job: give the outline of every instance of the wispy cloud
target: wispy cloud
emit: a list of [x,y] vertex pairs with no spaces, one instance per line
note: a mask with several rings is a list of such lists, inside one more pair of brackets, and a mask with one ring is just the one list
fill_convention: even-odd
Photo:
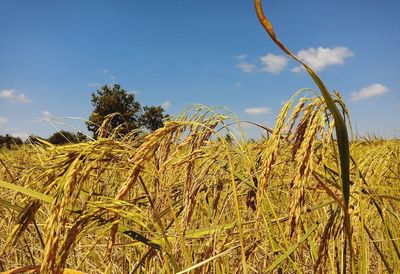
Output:
[[266,107],[255,107],[253,108],[247,108],[243,111],[246,113],[252,115],[267,114],[271,112],[271,109]]
[[244,54],[240,54],[232,57],[240,62],[235,66],[238,68],[242,70],[243,72],[250,73],[254,71],[256,67],[255,65],[250,63],[246,61],[247,56]]
[[350,100],[353,101],[358,101],[363,100],[368,98],[382,95],[388,92],[390,90],[385,86],[381,84],[377,83],[363,88],[357,91],[352,92],[350,95]]
[[7,89],[5,90],[1,90],[0,93],[0,98],[5,99],[12,102],[19,103],[23,103],[25,104],[33,102],[25,95],[21,93],[18,93],[16,90],[12,89]]
[[263,65],[263,66],[260,71],[265,71],[273,74],[277,74],[283,70],[288,65],[289,59],[285,56],[281,55],[267,54],[267,55],[259,57],[260,60]]
[[6,125],[4,124],[8,123],[8,118],[0,116],[0,125]]
[[110,78],[112,83],[115,84],[116,84],[117,80],[117,77],[111,74],[109,70],[107,69],[103,69],[102,68],[101,73]]
[[[323,71],[326,67],[334,65],[340,65],[344,64],[346,58],[350,57],[354,55],[354,53],[346,47],[341,47],[327,48],[320,47],[316,48],[311,48],[303,50],[300,50],[297,54],[298,57],[316,71]],[[303,70],[303,66],[297,66],[290,71],[297,73]]]
[[[346,47],[337,47],[329,48],[319,47],[317,48],[312,48],[301,50],[297,53],[298,57],[316,71],[321,71],[330,66],[337,65],[341,65],[345,63],[345,59],[354,55],[352,51]],[[260,65],[247,61],[247,56],[244,54],[234,56],[234,59],[238,60],[239,62],[236,67],[247,73],[258,71],[264,71],[273,74],[277,74],[283,71],[289,65],[289,58],[283,55],[276,55],[269,53],[258,58],[261,63]],[[296,73],[305,70],[300,66],[296,66],[290,70]]]
[[171,102],[170,101],[166,101],[162,103],[161,106],[164,110],[166,110],[171,106]]
[[254,71],[255,69],[255,65],[253,64],[248,63],[244,62],[239,62],[241,63],[237,64],[237,68],[238,68],[247,73],[250,73]]
[[42,119],[44,120],[48,120],[46,121],[52,120],[56,118],[53,114],[46,110],[47,111],[43,111],[42,114]]

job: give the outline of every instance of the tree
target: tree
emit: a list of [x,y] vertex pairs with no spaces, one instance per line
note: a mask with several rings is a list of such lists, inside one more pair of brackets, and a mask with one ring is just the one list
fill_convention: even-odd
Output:
[[78,143],[86,140],[86,136],[80,132],[79,131],[76,135],[75,133],[63,130],[59,131],[58,131],[51,135],[47,140],[48,141],[53,144],[58,145],[66,144],[71,143]]
[[83,142],[88,140],[88,136],[84,134],[83,133],[78,131],[75,135],[76,136],[76,140],[78,143]]
[[21,145],[23,143],[20,137],[14,137],[9,134],[4,135],[6,136],[0,135],[0,147],[5,146],[9,149],[11,149],[13,145]]
[[126,133],[133,129],[138,128],[139,124],[140,104],[134,100],[134,94],[129,94],[123,89],[121,89],[120,85],[115,85],[112,87],[106,85],[97,90],[97,93],[92,93],[92,97],[91,101],[94,109],[87,122],[86,123],[89,131],[93,132],[95,137],[97,137],[99,127],[100,127],[106,118],[107,115],[115,113],[119,113],[121,115],[116,115],[111,119],[110,124],[112,129],[124,124],[125,128],[123,133]]
[[146,106],[143,108],[144,112],[139,119],[139,122],[141,126],[146,128],[150,131],[154,131],[158,129],[159,128],[163,127],[163,120],[169,116],[163,114],[164,110],[161,106],[156,106],[158,107],[152,106]]
[[[107,131],[110,132],[118,127],[118,132],[121,134],[126,134],[130,131],[144,127],[151,131],[163,126],[162,120],[168,116],[163,114],[164,110],[161,106],[157,107],[149,106],[144,107],[143,112],[139,102],[135,101],[134,95],[128,93],[118,85],[116,84],[113,86],[108,86],[106,85],[100,88],[96,93],[92,93],[92,97],[91,101],[94,108],[89,120],[86,124],[89,131],[93,132],[95,138],[98,138],[98,130],[105,120],[109,118]],[[116,115],[109,116],[114,113],[119,113]]]

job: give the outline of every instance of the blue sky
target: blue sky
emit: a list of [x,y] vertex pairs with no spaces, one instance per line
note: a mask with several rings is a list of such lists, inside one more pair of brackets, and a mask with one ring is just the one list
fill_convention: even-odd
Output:
[[[54,116],[87,118],[91,111],[90,95],[99,85],[118,83],[126,90],[135,92],[135,98],[143,105],[165,105],[169,114],[178,115],[190,104],[201,103],[210,106],[225,106],[233,110],[241,119],[254,121],[272,126],[283,101],[287,100],[297,90],[305,87],[316,88],[307,75],[296,68],[297,64],[283,56],[282,52],[272,43],[256,19],[252,0],[212,0],[192,1],[182,0],[152,1],[104,0],[90,1],[0,0],[0,134],[8,133],[24,137],[32,133],[45,137],[56,131],[54,127],[42,119]],[[282,0],[264,1],[265,11],[272,21],[279,37],[289,48],[316,69],[329,88],[339,90],[348,105],[354,126],[360,134],[372,133],[387,137],[400,136],[400,58],[396,50],[400,44],[400,1],[396,0],[335,0],[310,0],[304,1]],[[67,119],[65,123],[80,129],[86,129],[81,120]],[[253,130],[247,129],[250,135],[258,134]]]

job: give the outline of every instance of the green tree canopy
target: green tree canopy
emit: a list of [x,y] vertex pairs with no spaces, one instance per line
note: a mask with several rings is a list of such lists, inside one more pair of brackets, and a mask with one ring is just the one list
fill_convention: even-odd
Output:
[[[91,101],[94,108],[92,113],[86,123],[89,131],[93,132],[95,138],[98,138],[98,130],[105,120],[108,119],[108,132],[109,132],[118,127],[118,132],[122,134],[126,134],[131,131],[136,129],[145,128],[150,131],[154,131],[158,128],[163,126],[163,119],[168,116],[163,114],[164,110],[161,106],[156,107],[152,106],[147,106],[142,110],[140,103],[136,101],[133,94],[129,94],[123,89],[119,85],[115,84],[114,86],[108,86],[106,85],[100,88],[96,93],[92,93],[92,97]],[[119,115],[108,116],[115,113]]]
[[58,145],[66,144],[71,143],[78,143],[86,140],[86,136],[80,132],[79,132],[75,134],[75,133],[63,130],[60,130],[51,135],[47,140],[48,141],[53,144]]
[[5,134],[7,135],[0,135],[0,149],[2,146],[6,146],[9,150],[14,145],[21,145],[23,143],[20,137],[14,137],[9,134]]
[[164,109],[160,106],[146,106],[143,108],[144,112],[139,119],[139,124],[143,127],[144,127],[150,131],[154,131],[158,129],[159,128],[163,127],[163,121],[168,115],[163,115]]

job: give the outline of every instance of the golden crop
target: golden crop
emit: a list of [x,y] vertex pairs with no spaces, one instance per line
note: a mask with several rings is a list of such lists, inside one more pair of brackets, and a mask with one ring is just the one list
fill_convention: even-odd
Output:
[[[0,183],[1,218],[0,222],[1,266],[3,270],[31,266],[41,273],[57,273],[66,268],[92,273],[178,273],[233,273],[246,271],[259,273],[273,271],[288,273],[336,272],[343,262],[342,250],[346,237],[343,229],[344,205],[341,189],[340,168],[333,131],[334,123],[320,97],[303,97],[292,107],[296,96],[282,108],[274,130],[270,137],[256,142],[246,141],[244,134],[234,134],[238,127],[231,113],[217,114],[218,110],[198,107],[166,123],[165,127],[147,136],[103,139],[85,143],[57,146],[48,144],[23,146],[11,151],[1,150]],[[357,272],[394,272],[400,268],[398,241],[400,182],[400,142],[396,140],[359,140],[351,141],[350,194],[349,214],[351,221],[352,257],[346,263]],[[343,104],[338,94],[335,100]]]

